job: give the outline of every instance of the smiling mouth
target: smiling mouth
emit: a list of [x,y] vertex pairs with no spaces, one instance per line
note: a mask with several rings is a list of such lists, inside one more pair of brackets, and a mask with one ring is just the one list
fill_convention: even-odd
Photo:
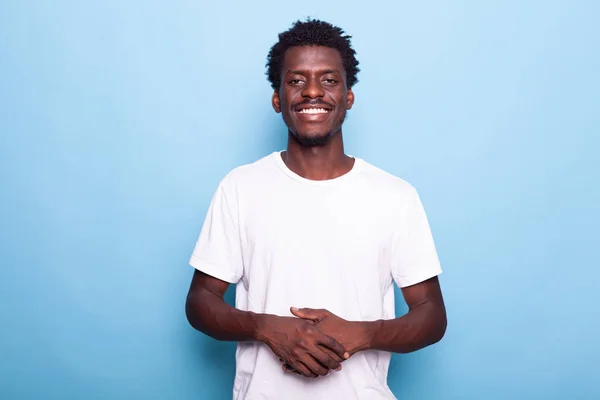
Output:
[[329,112],[330,110],[323,108],[307,108],[299,110],[298,109],[297,113],[304,114],[325,114]]

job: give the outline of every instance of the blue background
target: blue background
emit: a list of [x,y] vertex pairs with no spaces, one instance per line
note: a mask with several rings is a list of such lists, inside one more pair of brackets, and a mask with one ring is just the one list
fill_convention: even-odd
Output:
[[[0,264],[0,397],[4,399],[230,399],[234,368],[234,343],[218,343],[193,330],[185,321],[184,302],[192,272],[187,263],[217,182],[232,168],[284,147],[286,135],[280,116],[272,112],[264,65],[268,49],[293,21],[310,15],[332,21],[351,34],[362,68],[355,91],[356,102],[344,129],[347,151],[411,182],[421,192],[445,271],[441,278],[450,324],[443,342],[414,354],[394,356],[388,383],[400,399],[597,399],[600,350],[599,300],[600,148],[600,53],[599,2],[590,1],[498,1],[317,3],[194,1],[3,1],[0,10]],[[399,296],[398,314],[407,311]]]

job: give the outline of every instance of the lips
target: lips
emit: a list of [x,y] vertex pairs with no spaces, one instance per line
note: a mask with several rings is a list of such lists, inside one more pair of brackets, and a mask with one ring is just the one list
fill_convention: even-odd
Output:
[[330,104],[323,101],[317,100],[311,99],[313,100],[306,100],[306,98],[303,102],[297,103],[293,105],[293,109],[295,112],[310,113],[324,113],[332,111],[335,108]]
[[331,111],[330,110],[325,108],[305,108],[295,111],[300,114],[326,114]]
[[295,111],[296,118],[301,121],[305,123],[320,123],[324,122],[329,119],[329,115],[333,110],[321,107],[308,107],[306,108],[302,108]]
[[315,122],[324,121],[333,110],[333,107],[326,103],[322,102],[305,102],[307,103],[297,105],[294,110],[298,118],[307,122]]

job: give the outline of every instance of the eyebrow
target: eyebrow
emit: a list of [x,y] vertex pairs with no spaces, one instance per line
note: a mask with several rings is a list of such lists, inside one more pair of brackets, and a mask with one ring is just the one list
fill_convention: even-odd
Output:
[[[298,70],[287,70],[286,73],[288,74],[299,75],[303,75],[307,72],[306,71]],[[320,72],[320,73],[325,74],[340,73],[340,71],[332,69],[326,69],[321,71]]]

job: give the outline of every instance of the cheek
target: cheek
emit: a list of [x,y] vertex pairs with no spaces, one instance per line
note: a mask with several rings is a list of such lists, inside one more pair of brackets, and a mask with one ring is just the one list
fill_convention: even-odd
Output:
[[282,106],[284,105],[288,106],[292,103],[295,96],[295,95],[288,87],[286,90],[282,90],[280,93],[280,99]]
[[337,102],[337,104],[342,105],[345,107],[347,103],[348,99],[347,93],[345,91],[341,91],[336,93],[332,96]]
[[282,100],[281,98],[280,106],[283,113],[291,113],[291,105],[292,103],[287,99],[283,98]]
[[347,109],[348,104],[348,100],[347,96],[342,96],[340,100],[339,98],[338,107],[339,107],[338,111],[341,113],[345,113],[345,112]]

